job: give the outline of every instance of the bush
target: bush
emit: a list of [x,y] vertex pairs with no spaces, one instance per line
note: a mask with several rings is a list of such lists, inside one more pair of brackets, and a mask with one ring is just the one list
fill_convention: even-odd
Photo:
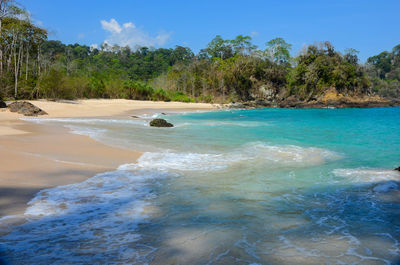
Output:
[[205,95],[201,95],[198,99],[200,102],[211,103],[213,103],[213,100],[211,95],[209,94]]
[[166,91],[160,88],[161,89],[158,89],[154,90],[152,97],[152,100],[155,101],[169,101],[171,100],[168,95]]
[[146,83],[139,81],[137,81],[127,80],[124,87],[127,95],[128,100],[129,99],[144,100],[151,100],[153,95],[154,91],[152,87]]
[[72,89],[67,87],[66,82],[66,74],[62,71],[52,68],[49,72],[42,77],[39,83],[39,89],[42,95],[47,98],[60,99],[71,99],[75,98],[75,94]]
[[173,91],[175,92],[170,91],[169,96],[169,97],[172,101],[187,102],[185,103],[194,102],[196,101],[192,98],[186,95],[184,92],[180,91]]

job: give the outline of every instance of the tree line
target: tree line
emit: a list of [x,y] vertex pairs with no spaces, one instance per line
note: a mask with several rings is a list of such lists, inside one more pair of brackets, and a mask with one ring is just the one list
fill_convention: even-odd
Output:
[[291,45],[281,38],[276,38],[268,42],[261,48],[253,44],[250,36],[240,35],[231,40],[216,36],[206,47],[196,54],[189,47],[162,48],[140,47],[135,49],[103,43],[99,48],[79,44],[67,45],[57,41],[47,39],[48,31],[33,24],[29,17],[29,13],[9,0],[0,0],[0,97],[8,99],[35,99],[39,98],[58,99],[93,98],[118,98],[173,101],[226,102],[260,99],[271,101],[278,101],[290,97],[305,101],[317,99],[329,89],[334,89],[339,93],[346,95],[371,95],[376,94],[386,97],[400,97],[400,44],[390,52],[384,52],[369,58],[366,64],[360,64],[356,50],[348,49],[343,53],[336,51],[329,42],[317,43],[306,47],[295,57],[290,57]]

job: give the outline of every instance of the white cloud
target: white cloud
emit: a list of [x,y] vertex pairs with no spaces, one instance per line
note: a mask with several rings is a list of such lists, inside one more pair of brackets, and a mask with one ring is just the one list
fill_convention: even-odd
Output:
[[102,27],[103,29],[112,33],[121,33],[122,29],[119,24],[116,20],[112,18],[109,22],[105,21],[106,20],[101,20]]
[[131,22],[127,22],[129,23],[124,23],[123,26],[125,28],[136,28],[136,26]]
[[153,37],[146,32],[136,27],[136,25],[132,22],[128,22],[121,25],[113,18],[109,20],[111,21],[101,20],[102,28],[109,33],[105,41],[104,42],[110,45],[116,44],[120,46],[129,46],[133,48],[140,46],[145,46],[149,47],[160,46],[166,43],[170,37],[171,34],[166,32],[162,32]]

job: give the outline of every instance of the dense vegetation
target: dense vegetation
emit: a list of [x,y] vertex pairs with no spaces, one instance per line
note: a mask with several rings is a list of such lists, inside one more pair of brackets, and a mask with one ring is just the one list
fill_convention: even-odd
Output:
[[400,97],[400,45],[398,45],[393,48],[391,52],[384,51],[378,55],[368,58],[368,72],[374,85],[374,91],[384,96],[389,97]]
[[257,99],[276,101],[291,97],[306,101],[316,99],[329,89],[334,89],[339,93],[346,95],[378,94],[387,97],[400,97],[400,45],[396,46],[392,52],[384,52],[368,59],[367,64],[361,65],[357,57],[357,51],[351,48],[343,54],[339,52],[328,42],[307,46],[295,59],[290,56],[291,45],[279,38],[269,41],[263,50],[253,45],[251,37],[240,35],[229,41],[217,36],[202,50],[196,55],[190,48],[177,46],[173,49],[142,47],[134,50],[128,47],[110,46],[104,43],[99,49],[78,44],[66,45],[58,41],[47,40],[47,31],[32,24],[27,13],[8,0],[0,0],[0,98],[49,98],[53,99],[96,98],[126,98],[131,99],[215,102],[242,101]]

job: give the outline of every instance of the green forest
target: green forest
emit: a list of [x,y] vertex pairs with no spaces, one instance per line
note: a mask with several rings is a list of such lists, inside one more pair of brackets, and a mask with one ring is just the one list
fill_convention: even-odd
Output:
[[111,46],[104,43],[98,48],[77,44],[67,45],[55,40],[48,40],[48,32],[32,23],[28,12],[9,1],[1,1],[0,14],[0,99],[37,99],[118,98],[150,100],[197,102],[215,102],[222,103],[260,99],[268,101],[278,101],[292,96],[300,100],[306,101],[317,98],[331,88],[344,95],[378,95],[388,98],[400,98],[400,45],[369,58],[365,64],[361,64],[357,56],[358,50],[349,49],[342,53],[336,50],[330,42],[316,43],[307,46],[295,57],[291,57],[291,45],[281,38],[274,38],[261,47],[254,45],[250,36],[240,35],[233,39],[225,39],[218,35],[208,43],[206,47],[196,54],[188,47],[163,48],[141,47],[134,49],[127,47]]

